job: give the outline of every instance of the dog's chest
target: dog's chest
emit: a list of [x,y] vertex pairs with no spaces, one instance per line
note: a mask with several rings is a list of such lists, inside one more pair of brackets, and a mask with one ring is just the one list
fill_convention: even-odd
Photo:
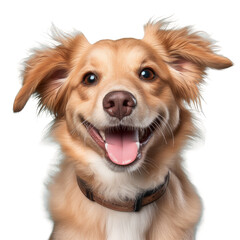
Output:
[[146,238],[146,234],[150,227],[152,222],[155,210],[155,204],[151,204],[149,205],[144,207],[140,212],[134,213],[130,213],[120,212],[109,210],[108,216],[107,217],[106,228],[107,240],[141,240],[145,240]]

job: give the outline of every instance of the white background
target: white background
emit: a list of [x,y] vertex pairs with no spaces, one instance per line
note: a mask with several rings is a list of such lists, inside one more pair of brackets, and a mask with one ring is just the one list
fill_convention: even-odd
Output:
[[185,1],[160,1],[147,0],[143,1],[80,1],[55,1],[25,1],[8,1],[0,4],[0,44],[1,88],[0,101],[1,105],[0,130],[1,137],[0,166],[0,239],[6,240],[10,239],[39,240],[47,239],[51,230],[52,225],[44,208],[45,197],[44,182],[46,182],[50,171],[56,162],[57,154],[57,146],[42,139],[52,118],[43,113],[37,118],[36,101],[32,97],[22,112],[17,114],[12,114],[12,104],[15,96],[20,88],[20,72],[22,60],[28,56],[28,50],[33,47],[38,47],[40,43],[48,44],[50,40],[49,34],[52,23],[62,30],[70,32],[74,29],[81,30],[92,43],[103,38],[115,39],[125,37],[143,38],[143,26],[150,18],[167,17],[175,21],[176,26],[193,25],[194,29],[206,31],[212,38],[218,40],[217,45],[221,47],[220,53],[231,59],[235,65],[231,68],[222,71],[208,70],[207,86],[203,90],[203,113],[196,113],[201,120],[200,126],[206,139],[196,144],[185,153],[186,167],[190,177],[201,195],[204,205],[204,212],[197,236],[198,240],[213,240],[240,239],[240,198],[239,189],[240,178],[239,169],[240,129],[239,125],[240,121],[239,111],[240,99],[239,59],[240,51],[240,22],[238,1],[229,0],[225,1]]

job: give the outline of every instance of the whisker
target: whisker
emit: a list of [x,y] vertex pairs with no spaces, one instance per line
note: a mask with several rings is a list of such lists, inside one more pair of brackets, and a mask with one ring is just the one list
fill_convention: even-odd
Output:
[[[139,171],[140,169],[146,173],[148,176],[150,174],[148,170],[147,172],[147,169],[145,165],[143,163],[142,165],[139,169],[138,167]],[[140,172],[139,172],[140,174],[142,173]]]
[[164,121],[162,121],[160,120],[162,124],[164,124],[170,134],[172,139],[173,145],[173,147],[175,143],[174,139],[174,135],[171,127],[167,121],[165,121],[167,119],[165,118],[160,114],[159,115]]
[[[165,136],[161,128],[160,124],[156,123],[158,122],[153,122],[153,124],[155,128],[156,129],[160,131],[163,138],[165,142],[166,145],[167,143],[167,141]],[[159,132],[157,131],[156,131],[157,133]]]
[[154,160],[149,157],[145,157],[145,160],[144,160],[146,164],[147,164],[152,167],[157,169],[161,168],[153,161]]
[[175,141],[173,131],[170,125],[167,121],[166,118],[159,113],[155,111],[155,113],[159,115],[161,117],[158,117],[159,120],[161,124],[163,124],[171,136],[172,142],[174,147],[175,143]]

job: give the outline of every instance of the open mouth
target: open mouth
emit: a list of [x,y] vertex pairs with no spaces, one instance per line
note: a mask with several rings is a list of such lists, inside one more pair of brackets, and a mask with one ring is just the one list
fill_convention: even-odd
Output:
[[107,128],[103,131],[96,128],[90,123],[81,118],[83,124],[92,138],[98,145],[100,147],[105,151],[106,158],[114,164],[120,166],[127,166],[131,165],[141,158],[143,147],[148,143],[152,136],[155,129],[159,126],[161,122],[160,117],[157,117],[148,127],[144,128],[136,128],[131,126],[127,126],[119,125],[115,127],[111,127]]

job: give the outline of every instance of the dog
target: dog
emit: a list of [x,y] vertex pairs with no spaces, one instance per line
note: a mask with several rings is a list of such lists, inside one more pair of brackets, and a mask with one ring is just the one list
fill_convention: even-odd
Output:
[[232,62],[228,58],[215,54],[211,41],[192,31],[189,27],[177,29],[167,28],[163,21],[152,22],[145,24],[143,39],[128,38],[116,40],[101,40],[91,45],[82,33],[71,35],[57,34],[57,46],[36,50],[26,62],[23,77],[23,85],[15,99],[14,112],[21,111],[32,94],[38,98],[40,110],[47,110],[55,117],[51,132],[52,137],[60,144],[63,156],[58,171],[48,184],[49,198],[48,208],[54,224],[50,240],[156,240],[162,239],[171,240],[191,240],[195,238],[196,227],[202,214],[201,201],[194,187],[188,179],[183,169],[181,153],[188,143],[197,133],[190,107],[194,105],[200,105],[200,89],[207,68],[222,69],[232,66]]

